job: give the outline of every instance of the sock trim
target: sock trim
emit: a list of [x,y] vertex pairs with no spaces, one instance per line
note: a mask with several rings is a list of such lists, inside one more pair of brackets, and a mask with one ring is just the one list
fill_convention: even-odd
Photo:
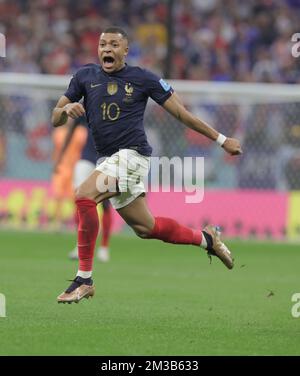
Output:
[[90,278],[91,278],[92,274],[92,271],[86,271],[78,270],[77,274],[75,275],[85,279]]

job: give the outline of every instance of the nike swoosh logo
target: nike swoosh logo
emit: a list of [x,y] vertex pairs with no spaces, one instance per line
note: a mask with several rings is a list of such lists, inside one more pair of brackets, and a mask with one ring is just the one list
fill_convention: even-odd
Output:
[[91,88],[94,88],[98,86],[102,85],[102,83],[98,84],[92,84],[91,82]]

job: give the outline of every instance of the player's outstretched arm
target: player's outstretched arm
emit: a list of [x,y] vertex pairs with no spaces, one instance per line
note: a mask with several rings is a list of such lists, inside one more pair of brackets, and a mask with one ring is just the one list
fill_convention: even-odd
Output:
[[84,108],[81,104],[77,102],[71,103],[71,102],[66,96],[62,96],[57,103],[52,113],[51,121],[54,127],[57,127],[65,124],[68,118],[68,116],[74,119],[75,119],[85,114],[85,112]]
[[204,135],[210,139],[217,142],[225,149],[225,151],[232,155],[237,155],[242,153],[242,151],[239,140],[232,138],[228,138],[221,134],[205,122],[201,120],[194,115],[185,108],[181,100],[177,94],[173,93],[164,103],[163,106],[166,110],[176,118],[187,126],[195,131]]

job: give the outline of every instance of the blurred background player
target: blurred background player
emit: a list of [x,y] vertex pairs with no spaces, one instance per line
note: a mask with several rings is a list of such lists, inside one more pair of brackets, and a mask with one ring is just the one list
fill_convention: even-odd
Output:
[[69,121],[65,126],[55,129],[52,134],[53,148],[53,156],[54,166],[51,181],[51,187],[54,199],[53,222],[53,227],[58,230],[64,226],[63,219],[63,206],[66,200],[73,201],[74,197],[73,182],[73,173],[75,165],[79,158],[86,139],[86,129],[83,127],[72,127]]
[[[73,180],[74,188],[75,189],[80,186],[83,181],[93,172],[96,166],[97,159],[97,155],[89,128],[86,126],[86,122],[84,117],[83,117],[75,121],[75,126],[80,127],[84,127],[86,130],[86,141],[82,149],[80,158],[75,164]],[[108,262],[110,258],[109,247],[109,241],[111,232],[112,222],[112,213],[111,206],[109,200],[104,200],[102,203],[102,213],[98,211],[99,215],[102,216],[102,232],[101,243],[97,251],[97,258],[102,262]],[[78,259],[78,250],[77,246],[68,254],[71,259]],[[99,234],[101,230],[100,228]]]

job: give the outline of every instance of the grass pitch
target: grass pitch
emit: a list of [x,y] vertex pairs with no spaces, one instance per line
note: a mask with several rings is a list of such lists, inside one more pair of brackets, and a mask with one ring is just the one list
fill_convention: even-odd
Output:
[[67,260],[67,253],[74,245],[74,236],[63,234],[47,234],[0,232],[0,292],[6,296],[6,318],[0,318],[0,355],[300,355],[300,320],[291,316],[291,296],[296,292],[300,292],[300,245],[292,245],[233,241],[228,243],[235,256],[235,268],[230,272],[214,257],[211,266],[203,250],[190,246],[175,246],[152,240],[142,240],[134,237],[114,236],[111,243],[112,258],[109,264],[95,263],[94,281],[96,286],[96,294],[94,298],[70,305],[58,305],[55,297],[68,286],[67,279],[73,278],[77,269],[77,262]]

